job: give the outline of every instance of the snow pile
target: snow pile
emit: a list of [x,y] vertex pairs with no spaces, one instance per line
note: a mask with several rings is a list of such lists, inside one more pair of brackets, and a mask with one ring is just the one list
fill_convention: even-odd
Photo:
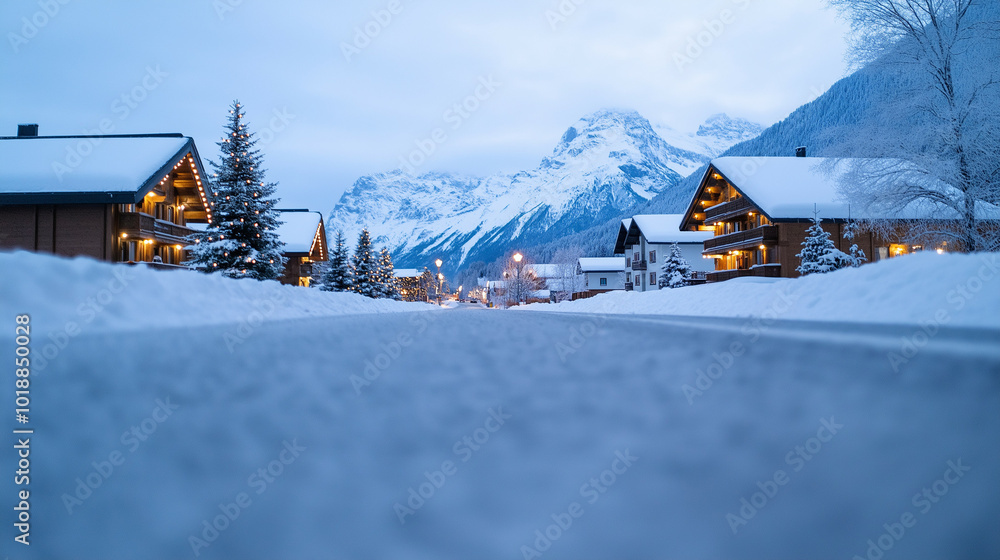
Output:
[[102,262],[87,258],[70,259],[21,251],[12,253],[0,251],[0,310],[5,317],[27,312],[41,331],[58,330],[65,326],[70,331],[132,331],[152,327],[187,327],[198,325],[253,322],[323,316],[426,310],[429,305],[369,299],[355,294],[334,293],[253,280],[236,280],[184,270],[155,270],[143,265],[132,266]]
[[613,292],[589,299],[550,305],[535,304],[524,309],[561,312],[734,317],[774,317],[789,319],[914,324],[929,321],[943,321],[955,325],[1000,328],[1000,253],[969,255],[923,252],[826,274],[818,274],[796,279],[742,278],[719,283],[652,292]]

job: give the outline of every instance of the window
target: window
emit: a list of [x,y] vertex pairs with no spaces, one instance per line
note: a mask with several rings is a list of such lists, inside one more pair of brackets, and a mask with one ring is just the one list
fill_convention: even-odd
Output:
[[649,263],[656,263],[656,252],[655,250],[649,252]]
[[600,286],[605,287],[608,285],[608,282],[606,277],[602,277],[601,279],[600,277]]
[[626,268],[630,268],[631,266],[631,259],[627,258],[626,259]]
[[632,281],[631,274],[632,273],[628,272],[626,274],[626,281],[627,283],[631,283]]
[[650,274],[649,272],[649,278],[650,286],[655,286],[656,284],[656,274],[655,272],[651,272]]
[[634,262],[638,262],[641,261],[640,254],[639,252],[635,252],[633,256],[633,260]]

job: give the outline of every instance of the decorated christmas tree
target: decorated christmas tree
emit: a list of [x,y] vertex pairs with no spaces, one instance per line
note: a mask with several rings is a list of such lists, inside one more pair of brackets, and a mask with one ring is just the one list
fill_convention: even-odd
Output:
[[391,255],[387,249],[381,248],[379,256],[379,275],[381,292],[383,297],[401,301],[401,296],[394,271],[394,267]]
[[266,183],[262,154],[255,147],[257,140],[246,128],[244,108],[238,101],[234,101],[226,127],[226,136],[217,144],[222,152],[220,162],[210,161],[215,171],[211,184],[211,201],[214,211],[214,220],[207,230],[192,236],[193,245],[188,247],[190,258],[189,265],[234,278],[275,279],[282,274],[286,258],[282,257],[283,245],[277,237],[276,230],[281,223],[274,208],[278,200],[274,198],[276,183]]
[[378,259],[372,248],[370,234],[366,228],[361,231],[352,261],[354,282],[353,291],[370,298],[379,298],[382,294],[379,278],[379,264]]
[[343,232],[338,230],[332,252],[321,277],[321,289],[325,291],[340,292],[352,291],[353,285],[353,277],[351,264]]
[[664,263],[663,270],[658,283],[659,288],[675,288],[682,287],[691,274],[692,268],[690,264],[684,258],[677,243],[673,243],[671,247],[671,251],[669,256]]

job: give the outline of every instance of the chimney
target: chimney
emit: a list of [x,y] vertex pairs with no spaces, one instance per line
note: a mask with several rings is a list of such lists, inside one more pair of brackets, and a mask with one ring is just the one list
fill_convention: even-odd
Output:
[[796,157],[803,158],[807,157],[807,147],[803,146],[799,147],[798,146],[795,150]]
[[17,131],[17,137],[37,137],[39,124],[19,124]]

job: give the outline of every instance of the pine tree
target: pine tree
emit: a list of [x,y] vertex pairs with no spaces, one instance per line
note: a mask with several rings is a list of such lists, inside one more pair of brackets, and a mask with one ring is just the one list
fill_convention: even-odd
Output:
[[[860,249],[856,243],[852,243],[849,256],[851,260],[850,266],[854,267],[858,267],[867,261],[867,257],[863,250]],[[853,242],[860,229],[859,225],[856,221],[850,220],[845,229],[844,238]]]
[[664,263],[663,270],[658,283],[659,288],[675,288],[682,287],[690,276],[692,271],[692,266],[684,258],[677,243],[673,243],[671,247],[671,251],[669,256]]
[[244,122],[244,107],[234,100],[226,128],[226,137],[217,143],[221,152],[220,162],[210,161],[215,171],[211,186],[214,220],[206,231],[193,235],[188,264],[233,278],[276,279],[282,274],[286,260],[282,255],[283,245],[278,238],[276,230],[281,223],[274,208],[278,201],[274,197],[276,183],[266,183],[262,154],[255,147],[257,141]]
[[381,248],[379,256],[379,267],[380,286],[382,297],[401,301],[401,297],[394,271],[394,266],[391,255],[386,248]]
[[830,234],[822,228],[818,214],[814,217],[813,224],[807,230],[807,237],[802,244],[803,248],[797,256],[801,261],[800,266],[796,269],[802,276],[814,273],[824,273],[852,266],[854,261],[852,256],[838,250],[830,238]]
[[354,283],[353,290],[361,295],[372,298],[379,298],[381,294],[378,276],[378,264],[375,254],[372,249],[370,235],[366,227],[361,232],[352,262]]
[[323,273],[321,283],[321,289],[325,291],[338,292],[352,291],[353,281],[351,264],[346,243],[343,232],[338,230],[332,253]]

